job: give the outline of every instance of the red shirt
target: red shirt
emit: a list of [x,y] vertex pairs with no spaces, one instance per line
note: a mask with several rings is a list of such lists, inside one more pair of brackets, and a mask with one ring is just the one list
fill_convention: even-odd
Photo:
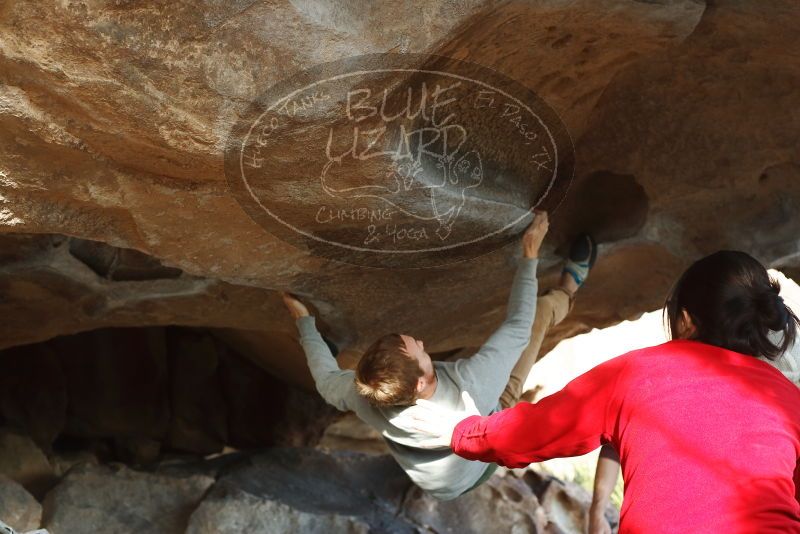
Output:
[[522,403],[487,417],[471,416],[457,425],[450,443],[455,453],[469,459],[491,462],[514,468],[556,457],[581,455],[610,442],[620,454],[625,488],[619,533],[735,533],[800,532],[800,506],[796,488],[800,488],[800,389],[767,363],[753,357],[695,341],[675,340],[660,345],[628,353],[603,363],[572,381],[562,390],[534,404]]

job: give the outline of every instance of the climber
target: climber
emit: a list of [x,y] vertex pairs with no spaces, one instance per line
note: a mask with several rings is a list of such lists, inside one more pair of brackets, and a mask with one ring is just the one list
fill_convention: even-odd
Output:
[[301,302],[288,294],[283,295],[285,304],[295,319],[316,387],[325,400],[342,411],[351,410],[366,423],[382,433],[393,456],[414,482],[433,496],[442,500],[453,499],[479,485],[489,478],[497,466],[466,461],[447,450],[424,450],[417,446],[418,434],[401,424],[403,414],[416,411],[415,400],[425,399],[450,409],[462,408],[462,395],[465,391],[478,405],[481,413],[488,414],[500,408],[514,405],[519,399],[525,379],[537,357],[544,335],[548,328],[562,320],[573,305],[575,293],[585,280],[596,258],[596,245],[589,236],[580,236],[573,244],[562,274],[561,285],[537,299],[536,271],[540,246],[549,227],[547,212],[537,212],[523,237],[523,252],[511,290],[506,319],[500,327],[473,356],[453,361],[433,362],[424,349],[423,342],[408,335],[390,334],[375,341],[361,357],[356,370],[340,370],[327,345],[315,327],[315,320]]
[[[605,444],[601,448],[596,467],[593,497],[589,512],[589,525],[588,534],[611,534],[612,530],[606,518],[604,512],[609,503],[620,473],[620,457],[611,444]],[[759,358],[775,366],[783,375],[797,386],[800,386],[800,345],[796,337],[794,342],[777,360],[761,357]],[[778,271],[770,271],[771,277],[778,280],[780,285],[780,297],[784,299],[791,310],[797,315],[800,308],[800,286],[795,282]],[[770,331],[768,335],[771,341],[776,345],[780,343],[783,333],[778,331]]]
[[[620,454],[625,489],[619,532],[800,532],[800,389],[759,356],[775,361],[795,342],[799,320],[779,295],[780,285],[757,260],[742,252],[722,251],[696,261],[678,280],[665,304],[671,340],[656,346],[632,351],[597,366],[536,404],[524,403],[484,417],[468,403],[460,414],[420,399],[414,429],[431,437],[418,440],[418,446],[433,448],[449,447],[461,457],[517,468],[552,458],[585,454],[603,444],[611,444]],[[771,330],[780,333],[778,341],[769,338]]]

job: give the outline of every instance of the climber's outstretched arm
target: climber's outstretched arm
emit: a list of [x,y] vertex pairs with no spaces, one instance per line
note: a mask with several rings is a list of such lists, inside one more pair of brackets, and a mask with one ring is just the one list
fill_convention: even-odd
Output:
[[300,336],[300,342],[304,350],[309,368],[317,389],[325,401],[342,411],[355,410],[359,401],[353,386],[354,375],[353,371],[340,369],[334,356],[318,331],[315,325],[315,318],[309,312],[306,306],[295,297],[286,293],[281,293],[283,301],[296,323]]
[[472,393],[482,413],[487,413],[497,407],[497,401],[508,383],[510,373],[529,343],[536,309],[538,284],[536,274],[540,247],[549,227],[548,214],[537,210],[534,220],[524,234],[522,243],[523,253],[518,265],[509,298],[505,320],[480,349],[470,358],[458,360],[455,365],[457,371],[473,389]]

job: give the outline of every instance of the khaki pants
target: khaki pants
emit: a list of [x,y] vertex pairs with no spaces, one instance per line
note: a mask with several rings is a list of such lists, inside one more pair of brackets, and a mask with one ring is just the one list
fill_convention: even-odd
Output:
[[500,403],[503,408],[508,408],[518,403],[523,392],[523,387],[532,367],[540,357],[539,353],[545,336],[549,329],[563,320],[572,308],[574,304],[574,296],[562,288],[558,287],[550,290],[538,298],[533,326],[530,341],[511,373],[508,383],[500,398]]

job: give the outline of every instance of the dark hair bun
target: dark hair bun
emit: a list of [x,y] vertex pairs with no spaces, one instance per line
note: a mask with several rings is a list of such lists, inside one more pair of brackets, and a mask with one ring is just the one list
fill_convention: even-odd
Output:
[[[666,302],[665,313],[668,317],[670,333],[674,339],[684,335],[680,320],[684,311],[689,313],[695,327],[690,333],[692,339],[744,354],[775,360],[795,343],[800,325],[800,318],[785,304],[780,296],[780,284],[778,280],[772,279],[764,266],[749,254],[739,251],[719,251],[694,262],[679,278]],[[783,332],[779,340],[771,332]]]
[[760,294],[757,299],[757,306],[759,313],[759,317],[761,324],[774,331],[779,331],[784,329],[789,319],[789,311],[782,297],[775,291],[771,289]]

